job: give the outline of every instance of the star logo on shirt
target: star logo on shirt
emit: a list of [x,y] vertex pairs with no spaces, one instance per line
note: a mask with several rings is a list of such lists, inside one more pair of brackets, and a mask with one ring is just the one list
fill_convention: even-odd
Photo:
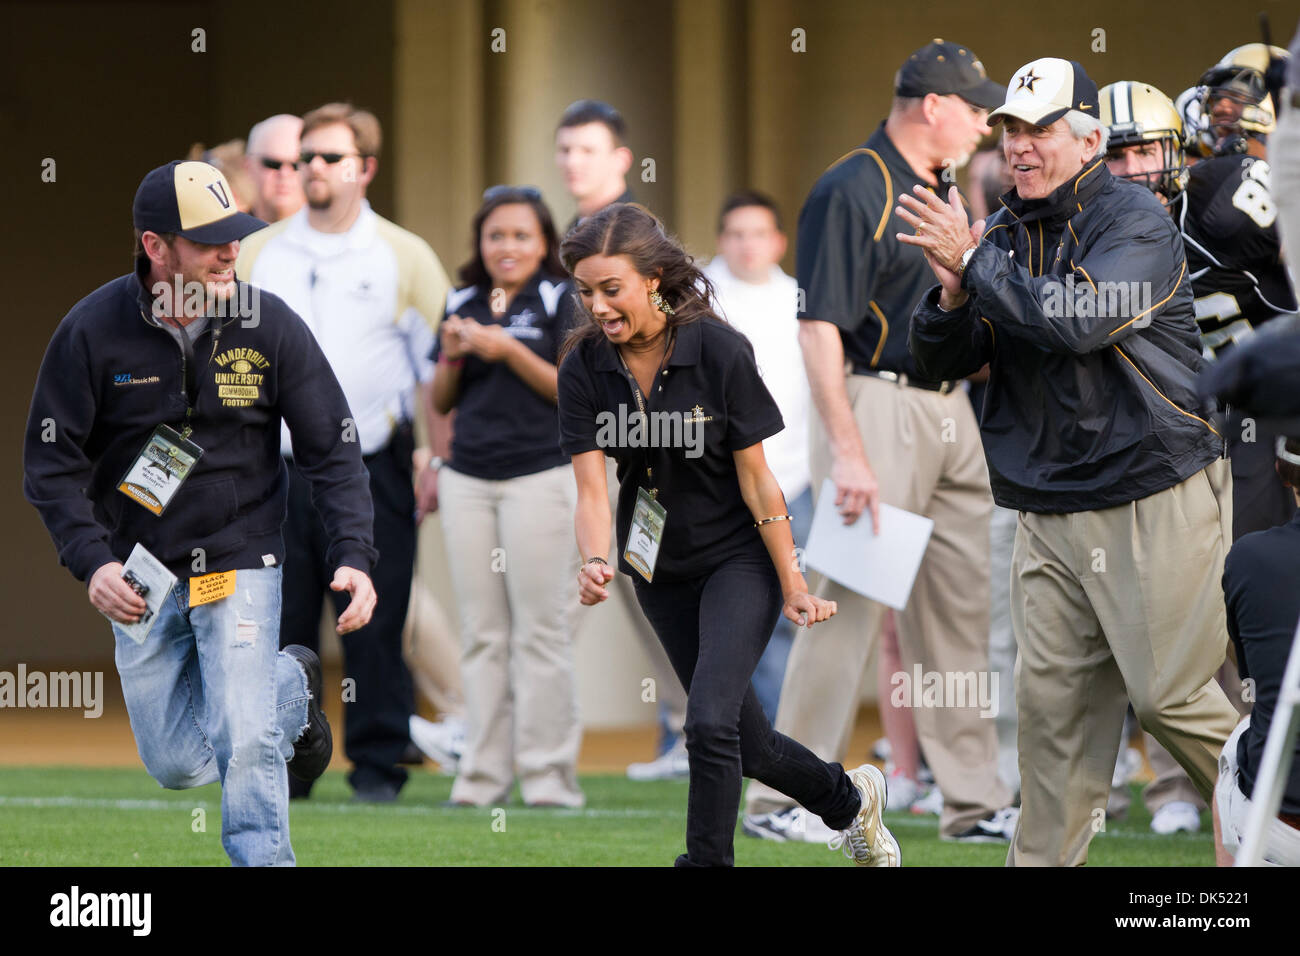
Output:
[[1034,83],[1043,78],[1034,74],[1032,67],[1027,73],[1023,74],[1018,78],[1019,82],[1015,92],[1017,92],[1022,89],[1027,89],[1030,94],[1034,94]]

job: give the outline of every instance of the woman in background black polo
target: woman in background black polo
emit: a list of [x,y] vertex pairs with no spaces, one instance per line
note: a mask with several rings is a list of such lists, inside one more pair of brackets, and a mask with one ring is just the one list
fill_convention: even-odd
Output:
[[450,799],[459,804],[496,805],[508,798],[517,773],[524,802],[532,806],[582,806],[575,769],[581,740],[572,647],[572,614],[576,608],[567,580],[574,553],[568,531],[576,493],[572,474],[558,445],[555,356],[573,313],[571,291],[556,253],[558,243],[550,212],[532,187],[495,187],[487,191],[473,222],[474,256],[458,273],[463,286],[450,294],[434,355],[437,361],[431,396],[437,412],[457,411],[450,459],[439,472],[438,485],[445,544],[460,611],[467,738]]
[[[870,764],[846,774],[840,765],[823,762],[800,744],[771,730],[749,682],[781,609],[792,621],[809,626],[834,614],[834,604],[811,596],[796,563],[784,498],[764,459],[761,441],[782,429],[781,415],[759,376],[749,342],[714,314],[708,280],[646,210],[634,204],[614,204],[575,227],[560,250],[588,313],[566,342],[559,378],[561,446],[572,459],[578,487],[577,538],[585,561],[578,573],[580,600],[589,606],[606,599],[614,571],[604,556],[610,538],[605,453],[617,459],[619,569],[633,577],[637,598],[689,695],[685,730],[690,769],[686,845],[678,865],[731,865],[742,774],[761,780],[793,797],[841,833],[838,844],[860,865],[898,865],[900,852],[879,816],[886,799],[884,777]],[[643,487],[666,512],[659,549],[649,580],[624,559],[638,490]],[[664,437],[669,447],[648,447],[628,425],[644,410],[653,419],[678,422]]]

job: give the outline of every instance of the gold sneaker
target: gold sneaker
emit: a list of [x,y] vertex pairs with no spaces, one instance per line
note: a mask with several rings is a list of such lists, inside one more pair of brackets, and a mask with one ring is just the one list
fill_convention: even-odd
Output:
[[848,772],[849,778],[861,795],[861,809],[849,828],[842,831],[828,842],[829,849],[842,849],[845,855],[861,866],[888,867],[901,867],[901,853],[897,842],[883,823],[881,814],[887,799],[886,781],[880,770],[871,764],[865,764]]

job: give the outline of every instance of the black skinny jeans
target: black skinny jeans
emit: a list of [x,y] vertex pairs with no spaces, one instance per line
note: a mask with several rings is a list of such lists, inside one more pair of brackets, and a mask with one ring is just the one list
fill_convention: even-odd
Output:
[[773,731],[749,682],[784,606],[779,581],[765,547],[728,560],[709,573],[687,581],[651,584],[634,576],[637,598],[688,694],[685,729],[690,771],[687,817],[686,853],[676,860],[678,866],[728,866],[734,863],[733,842],[740,800],[742,775],[757,779],[798,801],[833,829],[847,829],[860,807],[860,796],[839,764],[825,763],[797,741]]

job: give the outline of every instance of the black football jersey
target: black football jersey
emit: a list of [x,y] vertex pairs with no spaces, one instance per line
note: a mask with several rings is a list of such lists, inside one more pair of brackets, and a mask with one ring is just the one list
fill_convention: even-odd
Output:
[[1279,237],[1275,222],[1277,211],[1270,192],[1268,163],[1253,156],[1233,156],[1209,158],[1193,165],[1179,213],[1195,300],[1195,311],[1204,346],[1212,352],[1228,341],[1239,341],[1249,336],[1258,325],[1280,314],[1296,312],[1297,304],[1281,254]]

